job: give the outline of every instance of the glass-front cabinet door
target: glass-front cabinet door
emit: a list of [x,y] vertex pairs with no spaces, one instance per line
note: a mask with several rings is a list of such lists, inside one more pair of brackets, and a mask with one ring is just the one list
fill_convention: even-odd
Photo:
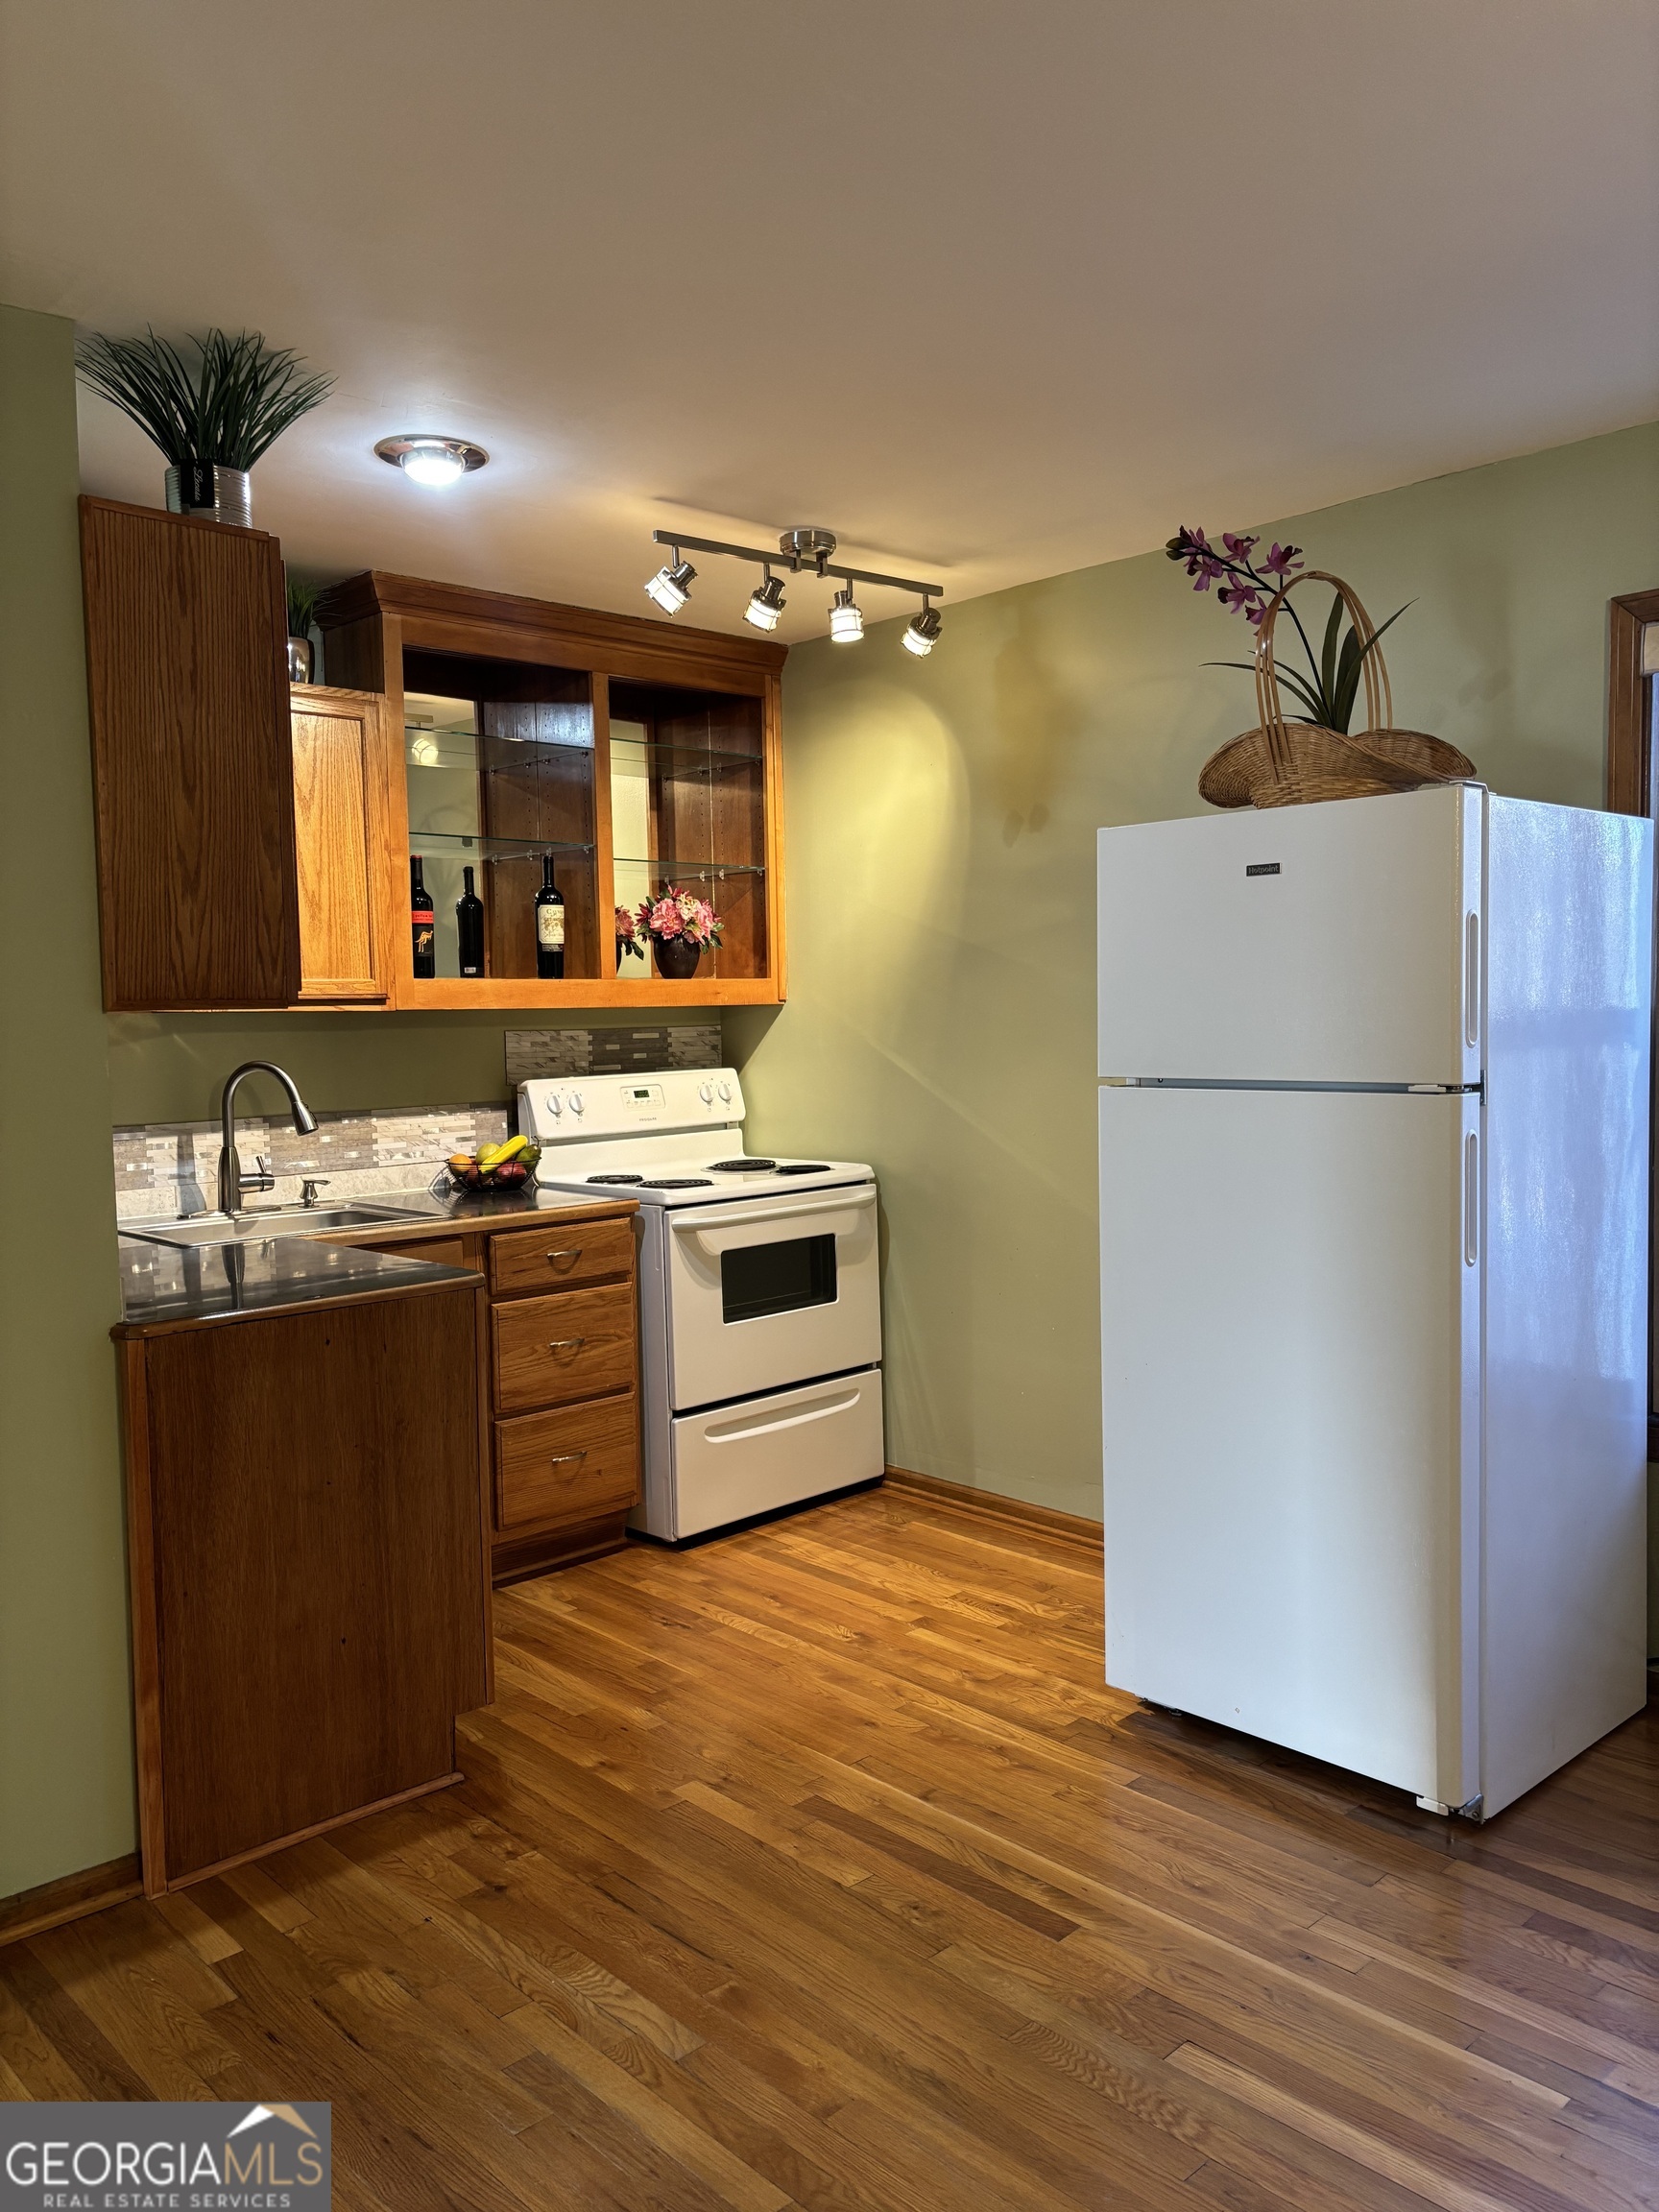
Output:
[[[427,652],[406,655],[403,722],[412,892],[418,880],[433,905],[432,973],[439,978],[494,980],[598,977],[601,974],[595,863],[595,742],[591,679],[589,674]],[[421,927],[412,903],[411,929]]]
[[768,973],[765,791],[762,702],[758,696],[708,692],[613,680],[609,685],[610,789],[617,925],[615,973],[622,982],[656,980],[664,963],[647,935],[651,907],[682,891],[711,907],[721,926],[718,947],[700,955],[693,973],[699,980],[760,977]]

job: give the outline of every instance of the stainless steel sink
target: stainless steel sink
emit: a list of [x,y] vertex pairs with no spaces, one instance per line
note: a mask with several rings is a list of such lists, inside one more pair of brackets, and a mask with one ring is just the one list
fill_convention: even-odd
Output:
[[259,1210],[231,1216],[217,1213],[160,1222],[123,1222],[121,1235],[175,1246],[208,1246],[368,1226],[382,1222],[417,1220],[433,1217],[421,1210],[363,1202],[331,1207],[282,1207]]

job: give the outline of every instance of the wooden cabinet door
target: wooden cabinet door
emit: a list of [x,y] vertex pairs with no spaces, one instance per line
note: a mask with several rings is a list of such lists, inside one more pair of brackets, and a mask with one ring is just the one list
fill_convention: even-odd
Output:
[[374,694],[304,686],[292,692],[294,805],[301,958],[300,1002],[384,1002],[389,996],[386,831],[383,701]]
[[90,728],[92,741],[105,1005],[111,1010],[286,1006],[297,997],[300,970],[283,579],[278,541],[267,534],[84,496],[81,514]]

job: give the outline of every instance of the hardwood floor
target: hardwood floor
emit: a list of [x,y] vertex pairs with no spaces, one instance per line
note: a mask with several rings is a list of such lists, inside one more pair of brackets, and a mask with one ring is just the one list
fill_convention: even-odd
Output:
[[357,2208],[659,2208],[659,2212],[1068,2212],[1110,2206],[1239,2212],[1547,2212],[1659,2206],[1659,1713],[1651,1710],[1482,1831],[1431,1820],[1403,1797],[1205,1726],[1159,1719],[1101,1688],[1098,1563],[1076,1545],[892,1491],[872,1493],[678,1556],[639,1548],[499,1594],[496,1706],[465,1723],[467,1785],[151,1904],[132,1903],[0,1951],[0,2097],[332,2099],[337,2205]]

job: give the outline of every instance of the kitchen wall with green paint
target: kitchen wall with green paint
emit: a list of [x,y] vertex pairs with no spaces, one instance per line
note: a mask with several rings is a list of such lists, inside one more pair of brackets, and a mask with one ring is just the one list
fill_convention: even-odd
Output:
[[100,990],[77,525],[78,460],[70,323],[0,306],[0,779],[8,803],[5,878],[8,951],[0,966],[0,1142],[6,1161],[7,1262],[0,1274],[0,1897],[121,1856],[133,1847],[133,1801],[124,1548],[111,1326],[118,1315],[109,1090]]
[[[726,1035],[741,1058],[757,1144],[869,1158],[880,1173],[888,1247],[885,1277],[889,1459],[898,1465],[1094,1518],[1100,1512],[1092,920],[1096,827],[1202,812],[1195,778],[1210,750],[1255,720],[1249,676],[1203,662],[1245,656],[1246,630],[1156,552],[948,608],[943,641],[925,661],[900,651],[893,622],[854,649],[817,640],[791,650],[784,680],[790,1000],[776,1016],[730,1015]],[[1606,600],[1659,584],[1659,424],[1417,485],[1266,526],[1351,581],[1377,620],[1414,601],[1385,640],[1399,722],[1453,739],[1502,792],[1595,807],[1603,793]],[[1218,499],[1204,512],[1168,517],[1211,531],[1255,525]]]
[[[110,1016],[108,1059],[115,1124],[217,1118],[224,1076],[243,1059],[272,1059],[291,1072],[308,1104],[319,1112],[502,1100],[506,1096],[504,1029],[547,1026],[631,1027],[641,1020],[712,1022],[711,1013],[634,1015],[623,1009],[551,1014],[543,1009],[522,1012],[408,1014],[342,1013]],[[239,1100],[246,1112],[281,1112],[282,1100],[276,1087],[252,1077]]]

